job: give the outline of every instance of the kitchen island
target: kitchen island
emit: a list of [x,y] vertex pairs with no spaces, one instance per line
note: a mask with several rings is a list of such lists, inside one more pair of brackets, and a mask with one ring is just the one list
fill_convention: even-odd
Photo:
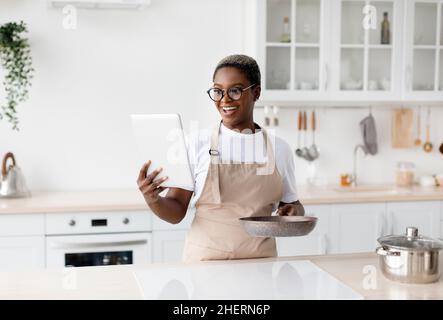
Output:
[[[432,284],[405,284],[393,282],[385,278],[381,273],[378,263],[378,258],[375,253],[360,253],[358,254],[349,254],[316,256],[286,257],[229,261],[215,261],[192,264],[151,264],[143,266],[124,265],[116,266],[37,270],[14,272],[0,272],[0,299],[148,299],[156,296],[156,291],[149,292],[149,287],[140,282],[140,274],[150,274],[154,277],[158,274],[166,275],[174,281],[169,281],[170,289],[177,289],[179,274],[191,269],[233,266],[246,271],[250,267],[260,265],[264,266],[274,263],[287,266],[291,263],[310,261],[314,265],[325,272],[336,280],[351,293],[350,298],[355,299],[443,299],[443,280]],[[211,281],[205,281],[194,278],[190,280],[199,282],[200,299],[213,297],[214,289],[211,285]],[[316,297],[312,297],[312,290],[310,298],[345,299],[349,296],[339,296],[335,297],[325,296],[322,292]],[[275,288],[279,288],[278,278],[269,273],[267,277]],[[261,295],[251,290],[246,299],[255,299]],[[180,299],[184,296],[160,295],[156,298],[176,298]],[[266,268],[261,268],[261,272],[266,276]],[[286,297],[277,295],[273,297],[279,299]],[[229,277],[236,277],[234,270]],[[182,288],[189,285],[184,282]]]

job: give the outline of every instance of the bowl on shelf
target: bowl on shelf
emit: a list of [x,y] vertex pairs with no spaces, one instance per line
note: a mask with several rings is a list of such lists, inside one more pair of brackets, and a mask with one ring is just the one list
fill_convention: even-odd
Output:
[[300,86],[301,90],[312,90],[313,88],[313,84],[309,82],[301,82]]
[[345,82],[342,86],[345,90],[358,90],[362,89],[362,81],[360,80],[358,81],[349,81]]

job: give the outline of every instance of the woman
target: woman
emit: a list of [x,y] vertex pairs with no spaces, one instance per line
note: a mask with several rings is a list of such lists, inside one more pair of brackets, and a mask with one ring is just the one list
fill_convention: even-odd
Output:
[[[221,60],[216,67],[213,76],[213,87],[207,91],[221,116],[221,121],[211,134],[201,135],[191,139],[189,154],[194,180],[194,190],[170,188],[165,197],[158,196],[165,188],[160,185],[168,178],[156,179],[160,169],[147,176],[150,160],[141,169],[137,183],[149,207],[160,218],[171,223],[178,223],[184,218],[193,193],[196,213],[186,240],[184,254],[184,261],[270,257],[277,256],[275,238],[250,237],[240,225],[238,219],[242,217],[270,215],[278,203],[278,215],[304,215],[304,208],[296,197],[293,155],[288,144],[279,138],[273,137],[274,145],[269,135],[253,121],[253,108],[261,93],[260,71],[255,59],[245,55],[231,55]],[[233,152],[227,152],[237,145]],[[265,150],[260,153],[257,149]]]

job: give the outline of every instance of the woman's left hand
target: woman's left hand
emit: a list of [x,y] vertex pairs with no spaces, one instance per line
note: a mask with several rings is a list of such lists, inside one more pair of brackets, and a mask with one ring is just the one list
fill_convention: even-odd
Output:
[[280,216],[303,216],[305,212],[304,213],[304,208],[302,204],[298,201],[297,202],[285,204],[281,204],[276,213]]

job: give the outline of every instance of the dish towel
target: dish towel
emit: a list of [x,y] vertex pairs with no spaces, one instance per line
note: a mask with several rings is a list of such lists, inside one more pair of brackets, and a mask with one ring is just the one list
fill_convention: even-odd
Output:
[[362,120],[361,119],[360,126],[362,135],[365,148],[371,155],[373,155],[377,154],[378,150],[377,137],[376,129],[374,117],[370,113],[369,115]]

